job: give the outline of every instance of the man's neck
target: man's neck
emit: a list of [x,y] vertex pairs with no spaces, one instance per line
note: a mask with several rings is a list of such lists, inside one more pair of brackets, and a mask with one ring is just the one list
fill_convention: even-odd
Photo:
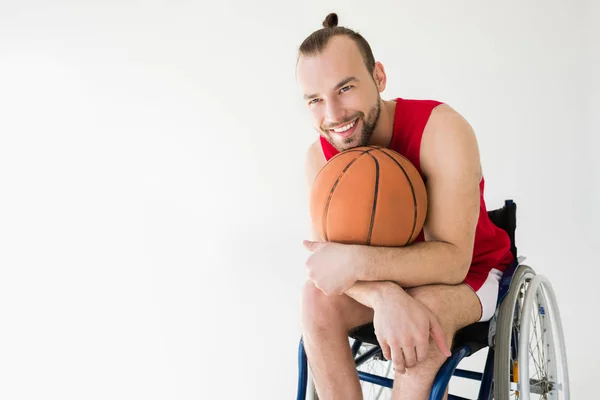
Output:
[[394,121],[396,104],[396,100],[381,100],[381,110],[379,119],[372,136],[369,144],[384,147],[389,147],[393,134]]

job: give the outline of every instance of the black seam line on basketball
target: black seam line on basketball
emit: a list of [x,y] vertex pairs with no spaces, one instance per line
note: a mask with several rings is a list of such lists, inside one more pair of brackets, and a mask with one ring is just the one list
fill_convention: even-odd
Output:
[[[340,152],[335,155],[328,160],[327,162],[328,162],[341,155],[347,153],[354,152],[358,152],[362,154],[366,153],[369,151],[364,151],[352,149],[341,152]],[[321,168],[315,177],[313,181],[314,182],[320,174],[323,169],[324,168]]]
[[[410,180],[407,173],[400,163],[391,155],[384,150],[385,149],[380,149],[381,152],[387,156],[401,169],[404,174],[411,189],[413,199],[414,211],[414,215],[413,224],[410,236],[404,246],[408,245],[414,233],[416,227],[417,217],[417,204],[415,191],[411,181]],[[409,161],[407,158],[401,155],[400,156]]]
[[374,194],[372,210],[370,224],[366,245],[370,245],[371,241],[372,233],[374,225],[374,221],[376,210],[378,194],[379,179],[380,171],[379,163],[377,159],[373,155],[369,154],[370,157],[374,160],[375,164],[375,179]]
[[[361,153],[361,155],[368,154],[374,150],[376,150],[379,148],[372,149],[374,148],[367,150],[363,150],[351,149],[340,152],[331,158],[328,162],[332,161],[334,159],[343,154],[350,153],[355,153],[353,152]],[[320,174],[322,170],[323,172],[324,167],[316,174],[314,181],[315,179],[315,182],[317,178]],[[347,168],[343,171],[346,172]]]
[[[359,158],[363,155],[379,149],[379,147],[374,148],[370,148],[369,150],[365,150],[351,149],[340,152],[331,158],[328,162],[346,153],[356,152],[361,154],[349,163],[338,177],[336,181],[330,191],[326,205],[326,206],[323,212],[324,214],[322,219],[324,226],[321,227],[325,235],[324,241],[328,241],[328,237],[326,228],[327,222],[328,210],[333,193],[338,183],[341,179],[350,166]],[[323,169],[322,167],[315,177],[315,181],[320,174]]]
[[[331,161],[341,155],[346,153],[357,152],[362,154],[366,154],[372,151],[377,149],[378,148],[374,149],[364,150],[351,149],[340,152],[335,155],[328,160],[327,162]],[[321,173],[323,171],[324,167],[322,167],[317,174],[313,180],[313,184],[314,183]]]
[[[417,205],[416,196],[413,185],[409,178],[407,173],[400,163],[396,160],[393,156],[383,149],[380,149],[381,152],[387,156],[401,169],[407,180],[411,189],[413,200],[413,205],[414,213],[413,224],[410,235],[405,244],[407,246],[411,239],[413,235],[416,227],[417,215]],[[410,162],[407,158],[398,153],[399,156]]]
[[340,173],[330,191],[324,211],[323,222],[325,226],[322,227],[325,234],[325,241],[329,241],[327,232],[326,228],[327,224],[328,211],[333,194],[338,184],[345,173],[354,162],[355,162],[365,154],[368,152],[362,152],[361,154],[348,163],[342,172]]

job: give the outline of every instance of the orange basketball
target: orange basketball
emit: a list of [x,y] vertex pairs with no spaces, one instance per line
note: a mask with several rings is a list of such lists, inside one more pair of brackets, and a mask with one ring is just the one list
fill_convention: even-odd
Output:
[[316,176],[312,189],[310,201],[310,210],[313,227],[324,241],[377,246],[405,246],[413,242],[422,229],[427,214],[427,195],[425,185],[416,167],[406,158],[393,150],[377,146],[363,146],[344,151],[331,158]]

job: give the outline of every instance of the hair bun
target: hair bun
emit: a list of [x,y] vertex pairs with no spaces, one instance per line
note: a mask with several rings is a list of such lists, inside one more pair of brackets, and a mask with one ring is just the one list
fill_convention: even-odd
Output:
[[323,22],[323,27],[327,28],[336,27],[338,24],[338,17],[336,13],[329,13]]

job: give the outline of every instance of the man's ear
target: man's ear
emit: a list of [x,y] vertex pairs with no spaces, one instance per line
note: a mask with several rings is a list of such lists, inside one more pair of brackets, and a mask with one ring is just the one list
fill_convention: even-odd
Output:
[[376,62],[374,67],[373,74],[373,78],[376,85],[380,93],[384,91],[386,87],[387,79],[386,73],[382,63],[380,62]]

